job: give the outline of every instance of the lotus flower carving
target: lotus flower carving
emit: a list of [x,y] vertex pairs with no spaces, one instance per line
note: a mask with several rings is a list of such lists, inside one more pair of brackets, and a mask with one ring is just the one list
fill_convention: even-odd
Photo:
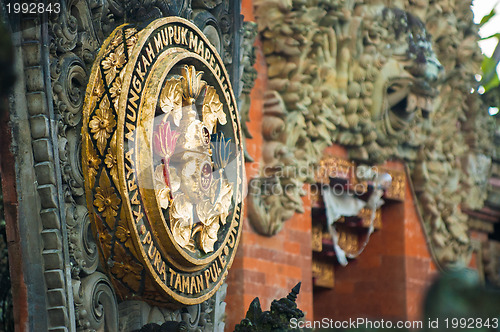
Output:
[[195,66],[189,66],[185,65],[181,70],[182,75],[184,79],[182,82],[184,99],[187,105],[191,105],[195,102],[203,88],[206,86],[206,82],[200,79],[203,75],[203,71],[196,71]]

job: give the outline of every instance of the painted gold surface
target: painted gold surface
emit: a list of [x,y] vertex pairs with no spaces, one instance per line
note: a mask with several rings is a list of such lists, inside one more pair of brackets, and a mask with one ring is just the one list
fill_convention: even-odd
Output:
[[322,261],[315,257],[313,257],[312,266],[312,272],[314,280],[314,286],[317,286],[327,288],[334,288],[334,265],[328,262]]
[[241,229],[240,217],[243,207],[242,186],[244,179],[240,127],[235,99],[226,70],[215,49],[195,26],[184,19],[171,17],[154,21],[142,31],[131,25],[124,25],[116,29],[104,43],[95,61],[87,89],[84,112],[82,155],[87,203],[102,262],[111,278],[118,296],[123,299],[139,298],[155,304],[175,306],[199,303],[209,298],[224,281],[238,245]]

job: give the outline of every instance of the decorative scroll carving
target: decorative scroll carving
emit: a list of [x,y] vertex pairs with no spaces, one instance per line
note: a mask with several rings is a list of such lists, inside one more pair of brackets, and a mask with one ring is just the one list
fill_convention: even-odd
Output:
[[[120,316],[119,331],[137,331],[148,326],[158,328],[164,322],[168,322],[164,325],[175,328],[174,322],[181,322],[185,331],[195,332],[204,331],[224,331],[225,304],[224,300],[226,295],[227,284],[223,284],[214,297],[200,304],[184,308],[176,311],[172,311],[165,308],[152,306],[142,301],[125,301],[119,304]],[[176,328],[181,327],[179,324]]]
[[99,272],[96,272],[78,281],[74,281],[75,295],[76,314],[79,327],[78,331],[95,331],[99,330],[108,331],[118,331],[118,308],[116,298],[111,284],[106,276]]
[[[249,194],[247,197],[248,201],[249,216],[252,221],[252,225],[256,231],[263,235],[272,236],[279,232],[282,228],[284,222],[292,217],[295,212],[304,213],[301,197],[303,192],[300,181],[292,178],[286,179],[275,178],[268,178],[252,179],[249,185]],[[260,197],[264,197],[263,201]]]
[[[81,206],[68,207],[67,217],[76,219],[67,219],[69,239],[69,244],[70,252],[73,256],[76,263],[73,267],[72,275],[79,275],[81,271],[85,275],[89,275],[95,272],[99,263],[97,247],[91,231],[91,226],[88,211]],[[69,210],[71,209],[76,209],[73,211]]]
[[[352,159],[372,163],[380,163],[390,157],[403,159],[409,163],[426,226],[439,262],[468,261],[470,249],[465,218],[458,207],[468,194],[459,188],[466,178],[461,170],[460,159],[467,153],[487,153],[491,147],[491,134],[488,115],[480,110],[481,105],[477,94],[470,94],[481,57],[476,43],[477,35],[470,23],[457,25],[452,22],[472,22],[469,4],[458,3],[452,11],[448,2],[398,4],[395,8],[385,8],[376,4],[333,1],[320,4],[313,0],[304,2],[256,1],[256,15],[260,38],[268,67],[269,89],[265,97],[263,134],[264,138],[262,174],[264,178],[277,176],[280,183],[292,177],[297,180],[297,188],[309,180],[324,148],[335,142],[346,146]],[[285,195],[272,198],[260,191],[249,206],[252,225],[262,224],[275,201],[287,206]],[[293,173],[281,172],[285,168],[294,169]],[[434,43],[426,29],[432,33]],[[482,198],[474,204],[481,205]]]

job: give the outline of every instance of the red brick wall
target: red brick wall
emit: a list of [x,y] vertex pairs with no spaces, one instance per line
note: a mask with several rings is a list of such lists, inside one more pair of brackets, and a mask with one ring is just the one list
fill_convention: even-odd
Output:
[[409,180],[407,177],[406,186],[406,199],[404,203],[405,217],[404,221],[405,227],[405,247],[406,269],[406,303],[408,320],[417,320],[422,319],[422,307],[425,297],[427,288],[431,285],[438,273],[437,267],[434,263],[429,251],[426,240],[425,235],[417,210],[415,198],[412,194]]
[[291,220],[287,221],[283,230],[273,237],[260,236],[254,231],[246,219],[242,237],[235,262],[228,275],[228,294],[225,301],[228,305],[226,327],[226,331],[233,331],[234,325],[243,318],[250,303],[255,297],[259,297],[263,310],[269,310],[272,300],[286,296],[299,281],[303,282],[297,301],[298,305],[307,315],[311,320],[312,316],[312,278],[311,259],[312,255],[311,242],[311,221],[310,204],[306,203],[307,209],[304,215],[295,215]]
[[[226,331],[233,331],[234,327],[245,315],[250,303],[255,297],[259,297],[263,310],[269,310],[272,300],[286,296],[298,281],[302,281],[302,286],[297,301],[299,308],[306,312],[309,319],[312,319],[312,271],[311,262],[312,258],[311,239],[311,205],[307,194],[304,200],[305,214],[296,214],[291,220],[287,221],[282,231],[273,237],[267,237],[259,235],[253,230],[247,218],[244,219],[242,236],[234,262],[227,279],[228,291],[226,298],[227,307]],[[258,72],[258,76],[251,94],[250,122],[246,123],[254,138],[247,140],[247,150],[255,161],[246,164],[247,180],[259,175],[259,163],[262,151],[262,137],[261,133],[263,101],[263,95],[267,87],[267,68],[260,48],[260,44],[257,40],[257,58],[255,66]],[[252,5],[251,0],[244,0],[242,4],[242,13],[247,21],[254,21]]]

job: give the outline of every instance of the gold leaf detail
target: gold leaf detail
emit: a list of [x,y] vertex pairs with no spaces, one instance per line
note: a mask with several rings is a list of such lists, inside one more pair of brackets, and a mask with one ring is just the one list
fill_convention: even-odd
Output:
[[123,81],[123,70],[120,75],[116,78],[109,90],[111,97],[113,101],[113,105],[116,111],[118,108],[118,103]]
[[110,147],[108,148],[106,156],[104,161],[108,169],[110,169],[110,174],[112,178],[115,185],[118,186],[118,173],[116,145],[116,133],[112,138],[110,142]]
[[193,206],[188,200],[184,194],[180,194],[175,196],[172,202],[172,206],[170,211],[171,223],[172,231],[174,238],[179,245],[184,248],[188,245],[190,240],[193,222]]
[[130,53],[135,46],[138,40],[137,31],[135,28],[130,28],[125,30],[125,35],[128,52],[130,55]]
[[89,182],[90,188],[93,188],[95,184],[95,178],[99,169],[100,163],[101,165],[101,160],[98,156],[93,144],[88,134],[86,132],[85,137],[86,141],[87,139],[87,162],[89,178]]
[[159,200],[160,206],[163,209],[167,209],[169,205],[170,195],[170,188],[166,185],[165,181],[165,177],[163,172],[165,167],[163,165],[159,165],[155,167],[154,179],[154,183],[156,194],[157,199]]
[[109,85],[115,77],[119,70],[125,63],[125,56],[123,52],[123,47],[118,47],[115,52],[111,53],[102,61],[102,65],[106,79],[106,81]]
[[201,90],[205,87],[206,83],[205,81],[201,80],[202,74],[203,76],[203,71],[196,71],[195,67],[191,65],[191,66],[184,65],[184,66],[181,70],[182,75],[184,79],[182,82],[183,88],[184,99],[187,105],[192,105],[200,94]]
[[[95,97],[91,99],[93,100],[95,100],[99,99],[104,92],[104,84],[101,78],[101,72],[98,68],[96,78],[97,76],[97,81],[92,91],[92,93]],[[93,109],[93,107],[90,108]]]
[[101,220],[98,217],[98,222],[95,223],[97,230],[97,238],[100,244],[100,247],[103,255],[105,259],[109,258],[111,254],[111,249],[113,242],[113,238],[103,225]]
[[168,80],[165,86],[162,91],[160,98],[160,106],[161,110],[165,113],[164,121],[166,121],[169,115],[172,115],[173,121],[176,126],[179,126],[182,115],[182,97],[183,93],[182,86],[182,78],[175,78],[175,77]]
[[140,286],[141,274],[143,267],[130,256],[122,246],[115,242],[113,261],[114,259],[113,265],[110,270],[115,275],[119,278],[134,291],[138,291]]
[[112,188],[109,178],[106,172],[102,172],[99,181],[99,185],[96,189],[94,204],[105,219],[107,224],[110,228],[114,228],[115,218],[117,215],[118,206],[121,202],[120,198],[116,195],[114,188]]
[[226,116],[223,110],[223,105],[220,101],[219,97],[215,89],[211,86],[208,86],[206,94],[203,103],[202,113],[203,115],[203,121],[204,123],[210,131],[210,133],[214,133],[217,121],[223,125],[227,123]]
[[114,47],[116,47],[121,44],[121,43],[123,39],[123,32],[120,28],[120,30],[117,30],[115,35],[112,41],[111,40],[111,45]]
[[101,100],[100,108],[96,110],[95,114],[92,119],[89,123],[89,127],[91,128],[91,133],[94,133],[93,137],[97,142],[97,146],[100,153],[104,154],[106,142],[110,135],[116,125],[115,117],[112,112],[109,106],[109,101],[107,95]]

